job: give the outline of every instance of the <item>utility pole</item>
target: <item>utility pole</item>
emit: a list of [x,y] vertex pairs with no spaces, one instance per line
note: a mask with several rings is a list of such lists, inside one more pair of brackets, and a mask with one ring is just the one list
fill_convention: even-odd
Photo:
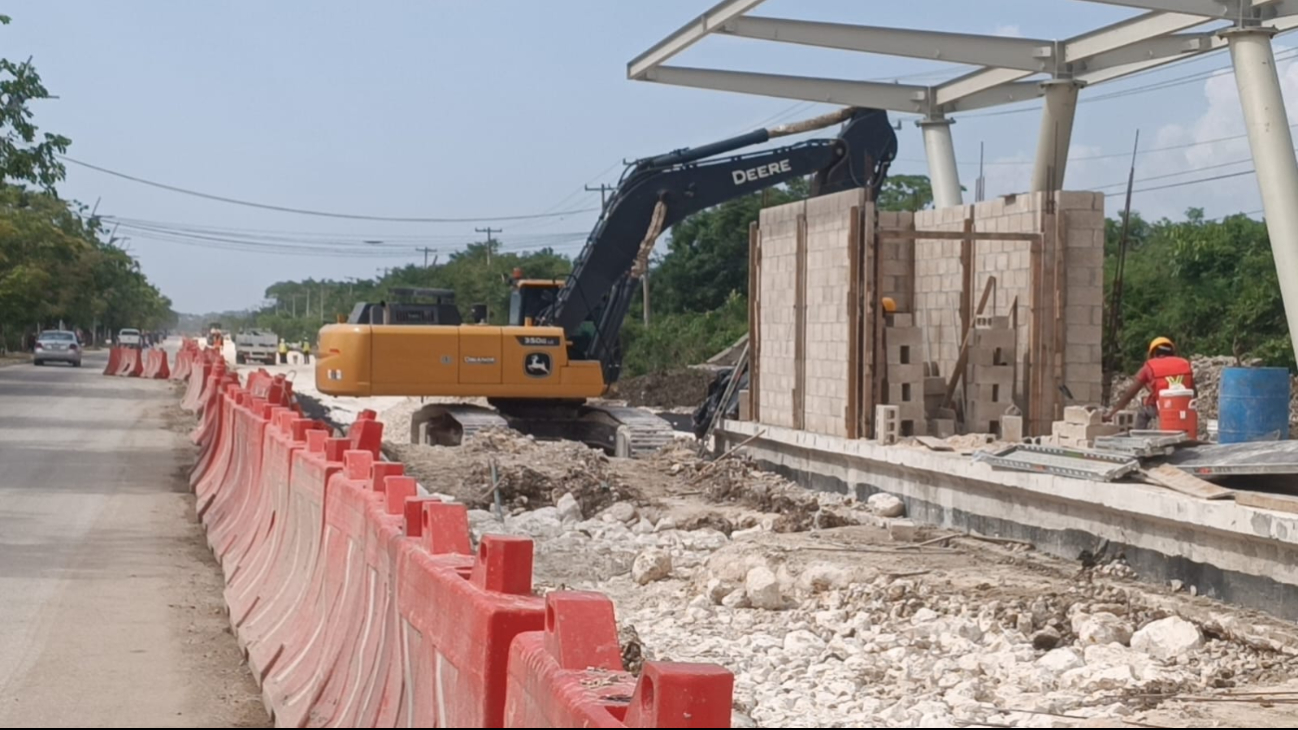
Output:
[[426,247],[416,248],[414,249],[418,252],[422,252],[424,255],[424,267],[428,269],[429,263],[429,254],[435,250],[425,246]]
[[602,183],[597,187],[593,187],[589,185],[584,186],[584,190],[591,192],[600,192],[601,196],[601,207],[604,208],[607,204],[607,193],[616,189],[615,187]]
[[492,233],[502,233],[504,229],[494,229],[490,227],[484,228],[475,228],[475,232],[481,233],[485,233],[487,237],[487,264],[490,265],[491,261],[492,249],[494,245],[494,241],[492,237]]
[[305,293],[306,300],[305,305],[305,312],[304,316],[309,319],[310,315],[310,292],[309,287]]

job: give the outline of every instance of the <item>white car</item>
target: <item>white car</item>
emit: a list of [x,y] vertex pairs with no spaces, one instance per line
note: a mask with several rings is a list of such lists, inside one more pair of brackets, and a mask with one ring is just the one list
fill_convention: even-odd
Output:
[[139,330],[131,328],[126,328],[119,331],[117,341],[118,347],[124,347],[141,348],[143,341],[142,335]]

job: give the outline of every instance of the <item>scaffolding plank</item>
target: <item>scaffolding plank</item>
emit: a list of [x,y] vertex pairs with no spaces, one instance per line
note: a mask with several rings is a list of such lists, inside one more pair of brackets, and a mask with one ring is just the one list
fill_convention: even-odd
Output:
[[1237,503],[1244,506],[1298,514],[1298,497],[1286,495],[1246,491],[1240,491],[1235,494]]
[[1284,474],[1298,474],[1298,441],[1271,441],[1233,444],[1214,444],[1182,449],[1166,459],[1166,463],[1188,473],[1203,477]]
[[974,458],[997,468],[1054,475],[1096,481],[1113,481],[1139,470],[1139,462],[1134,458],[1119,454],[1061,447],[1018,444],[996,451],[981,452]]
[[1209,500],[1215,500],[1228,499],[1236,495],[1234,491],[1208,482],[1169,465],[1161,465],[1154,468],[1141,471],[1142,475],[1155,483],[1183,494]]

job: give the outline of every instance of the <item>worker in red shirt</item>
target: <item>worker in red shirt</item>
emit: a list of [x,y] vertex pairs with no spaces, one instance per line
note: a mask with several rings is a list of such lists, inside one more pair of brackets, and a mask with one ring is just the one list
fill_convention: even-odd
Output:
[[1122,410],[1145,388],[1150,391],[1136,415],[1135,428],[1146,429],[1158,424],[1158,400],[1160,393],[1173,385],[1194,390],[1194,379],[1192,365],[1187,359],[1177,356],[1174,343],[1166,337],[1158,337],[1151,342],[1148,349],[1149,359],[1137,374],[1135,381],[1109,411],[1108,416],[1111,420],[1117,412]]

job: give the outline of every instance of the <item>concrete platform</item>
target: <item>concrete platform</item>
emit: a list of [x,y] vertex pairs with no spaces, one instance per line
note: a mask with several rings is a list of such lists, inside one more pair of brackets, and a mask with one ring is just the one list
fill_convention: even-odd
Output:
[[1144,581],[1163,583],[1176,579],[1203,595],[1241,606],[1255,608],[1287,620],[1298,620],[1298,515],[1240,506],[1232,501],[1207,501],[1146,484],[1097,482],[1044,475],[998,471],[967,456],[918,448],[892,447],[755,423],[727,421],[718,428],[719,447],[728,448],[765,430],[744,450],[762,466],[810,489],[852,494],[861,500],[881,490],[904,499],[910,518],[932,525],[1030,541],[1043,552],[1071,560],[1109,540],[1108,555],[1121,552]]

